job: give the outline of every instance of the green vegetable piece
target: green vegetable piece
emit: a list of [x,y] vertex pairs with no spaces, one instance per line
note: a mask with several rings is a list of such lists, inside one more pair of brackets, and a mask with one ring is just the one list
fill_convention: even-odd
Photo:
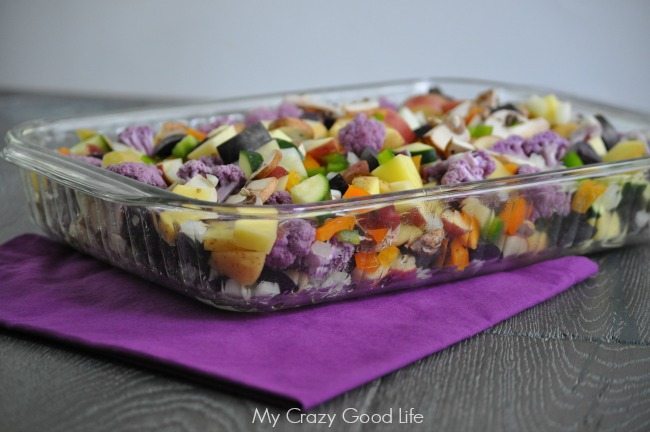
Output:
[[247,150],[241,150],[239,154],[239,160],[238,162],[240,167],[248,179],[252,174],[252,173],[258,170],[262,164],[264,159],[262,155],[256,152]]
[[483,231],[484,236],[489,242],[496,243],[499,239],[503,231],[504,227],[504,222],[500,218],[496,217],[489,222],[487,226]]
[[493,126],[483,124],[479,124],[474,126],[470,126],[468,129],[472,138],[479,138],[485,136],[491,135],[493,130]]
[[584,165],[583,162],[579,156],[576,151],[570,151],[564,156],[563,161],[566,167],[570,168],[575,167],[579,167]]
[[343,154],[339,153],[331,153],[323,157],[323,160],[327,163],[332,163],[347,162],[346,158]]
[[173,147],[171,154],[176,157],[185,159],[189,153],[197,147],[199,143],[195,137],[191,135],[187,135]]
[[348,164],[346,160],[342,162],[331,162],[326,165],[326,171],[329,172],[339,172],[343,171],[348,168]]
[[308,177],[310,177],[321,174],[321,175],[325,175],[327,171],[326,168],[327,167],[316,167],[318,168],[313,168],[307,169],[307,173]]
[[296,145],[295,145],[291,142],[277,138],[275,139],[281,149],[288,148],[296,148]]
[[349,243],[355,245],[359,245],[361,241],[361,238],[358,232],[354,230],[344,230],[337,233],[336,237],[339,242]]
[[377,159],[380,165],[384,164],[395,157],[395,155],[391,149],[385,149],[383,150],[377,154]]
[[294,203],[301,204],[329,200],[331,197],[329,182],[327,178],[322,174],[317,174],[304,180],[293,187],[290,192],[292,199]]
[[155,159],[152,158],[152,157],[145,155],[144,154],[141,158],[142,162],[146,164],[152,165],[156,163]]

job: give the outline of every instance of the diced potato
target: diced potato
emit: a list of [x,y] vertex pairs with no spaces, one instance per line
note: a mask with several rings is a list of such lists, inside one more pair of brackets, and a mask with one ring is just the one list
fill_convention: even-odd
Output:
[[212,261],[217,271],[221,274],[231,278],[243,285],[250,285],[256,282],[260,275],[264,266],[265,258],[265,253],[256,251],[238,250],[230,251],[216,251],[211,254]]
[[403,181],[409,181],[414,189],[422,187],[422,180],[418,171],[413,161],[410,157],[400,154],[381,165],[372,171],[373,175],[389,183]]

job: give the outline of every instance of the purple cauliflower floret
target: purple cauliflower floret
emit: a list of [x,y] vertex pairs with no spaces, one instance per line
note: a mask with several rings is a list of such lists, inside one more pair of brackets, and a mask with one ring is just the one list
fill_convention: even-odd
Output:
[[119,164],[108,166],[107,169],[112,172],[122,175],[159,188],[165,188],[168,187],[160,172],[155,166],[137,162],[125,162]]
[[364,149],[368,148],[375,151],[379,151],[382,147],[385,136],[385,128],[382,123],[374,119],[369,118],[363,113],[357,115],[354,119],[339,131],[339,140],[341,144],[347,151],[352,152],[360,156]]
[[329,274],[335,271],[345,271],[349,265],[355,249],[354,245],[347,243],[338,242],[337,240],[332,240],[331,243],[326,243],[318,242],[314,244],[307,255],[303,258],[302,263],[303,269],[313,278],[317,280],[325,279]]
[[207,166],[205,163],[199,160],[189,160],[182,165],[178,170],[177,175],[181,180],[188,181],[192,178],[197,175],[201,175],[212,174],[212,168]]
[[262,107],[251,110],[246,114],[244,122],[248,126],[261,121],[272,121],[279,118],[290,117],[295,117],[297,118],[302,116],[303,112],[300,108],[293,104],[285,101],[275,108]]
[[134,149],[147,155],[151,155],[153,152],[155,131],[149,126],[143,125],[145,126],[134,126],[128,127],[118,135],[118,141]]
[[221,159],[216,155],[212,155],[208,156],[204,156],[196,160],[189,160],[182,165],[177,172],[177,176],[184,181],[188,181],[193,177],[197,175],[205,175],[210,174],[215,175],[216,167],[222,165]]
[[[540,217],[550,217],[554,214],[558,214],[565,217],[570,211],[571,199],[570,194],[563,191],[562,187],[555,185],[545,185],[531,188],[524,190],[524,194],[528,201],[532,203],[533,207],[531,218],[533,222]],[[525,164],[520,166],[517,172],[518,175],[533,174],[541,171],[540,169],[531,165]]]
[[212,169],[215,167],[219,165],[223,165],[223,162],[219,156],[215,154],[216,155],[208,155],[200,157],[198,160],[202,162],[207,166]]
[[97,167],[101,167],[102,165],[102,161],[100,158],[89,156],[77,155],[71,154],[68,156],[76,160],[81,161],[94,166]]
[[533,155],[537,155],[542,157],[547,167],[552,168],[559,164],[566,152],[569,145],[568,141],[559,135],[552,131],[546,131],[535,135],[527,140],[515,134],[495,143],[491,148],[495,152],[517,156],[523,158],[528,158]]
[[198,130],[206,134],[208,134],[215,129],[223,125],[228,124],[232,124],[236,121],[230,117],[226,116],[221,116],[214,119],[208,123],[198,126]]
[[294,219],[285,221],[279,225],[277,237],[273,247],[266,259],[266,265],[271,268],[278,270],[283,270],[288,268],[298,262],[310,252],[312,244],[315,238],[315,228],[307,221],[300,219]]
[[379,106],[383,108],[388,108],[394,111],[396,111],[399,109],[397,104],[396,104],[392,101],[384,96],[380,96],[379,99]]
[[497,141],[490,149],[496,152],[504,154],[509,154],[517,156],[524,158],[528,156],[525,152],[523,147],[526,140],[522,137],[517,135],[512,135],[504,139]]
[[484,150],[460,153],[452,156],[445,161],[441,161],[424,169],[424,178],[428,181],[435,180],[444,185],[453,185],[466,182],[482,180],[491,174],[495,169],[496,165],[493,159]]
[[288,192],[284,191],[274,191],[271,195],[264,204],[276,205],[289,204],[293,203],[291,196]]
[[439,183],[442,177],[446,172],[450,163],[446,160],[440,160],[432,164],[426,166],[422,168],[422,175],[423,179],[427,182],[435,181]]
[[518,167],[517,174],[520,175],[531,174],[540,172],[540,169],[532,165],[527,164],[523,164]]
[[303,110],[294,104],[285,101],[281,103],[278,107],[276,111],[277,118],[291,117],[298,118],[303,115]]
[[261,107],[250,110],[246,115],[244,121],[247,127],[258,122],[265,121],[272,121],[277,119],[277,114],[276,110],[269,108],[265,107]]
[[569,142],[563,137],[552,131],[546,131],[537,134],[525,141],[523,145],[523,149],[528,156],[535,154],[539,155],[543,157],[548,167],[554,167],[559,164],[563,157],[564,157],[569,146]]
[[228,196],[239,191],[243,187],[246,182],[246,177],[242,169],[236,164],[228,164],[226,165],[219,165],[212,168],[211,174],[215,175],[219,180],[217,188],[218,198],[219,202],[223,202]]

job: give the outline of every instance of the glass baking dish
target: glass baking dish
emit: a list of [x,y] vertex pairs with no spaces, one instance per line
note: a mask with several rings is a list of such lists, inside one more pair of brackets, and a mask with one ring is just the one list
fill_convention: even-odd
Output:
[[[199,201],[176,195],[61,156],[52,149],[76,143],[76,129],[87,128],[112,136],[131,124],[149,124],[157,128],[166,120],[184,120],[191,126],[204,123],[219,115],[241,113],[253,108],[279,104],[284,94],[226,100],[204,104],[53,121],[34,121],[19,126],[8,132],[2,157],[22,168],[21,173],[32,219],[47,235],[119,267],[218,308],[250,312],[263,312],[385,292],[438,284],[442,282],[507,269],[566,254],[580,254],[650,240],[650,157],[450,186],[438,186],[355,199],[302,205],[243,207]],[[297,218],[315,224],[337,216],[349,216],[364,226],[389,224],[400,253],[387,264],[371,270],[358,268],[353,248],[332,242],[321,242],[311,251],[323,259],[300,268],[277,271],[264,267],[259,277],[243,285],[233,276],[261,257],[236,250],[207,251],[203,245],[209,231],[244,223],[260,227],[275,227]],[[451,78],[432,78],[300,92],[328,102],[349,102],[368,97],[383,96],[401,100],[437,86],[458,98],[469,98],[488,88],[494,88],[503,100],[523,100],[532,94],[545,94],[550,90],[489,81]],[[547,194],[562,194],[566,199],[576,200],[585,186],[595,186],[605,191],[587,211],[538,218],[525,223],[526,229],[511,233],[493,222],[517,200],[543,199]],[[582,113],[602,113],[621,130],[648,130],[648,115],[552,91]],[[460,234],[475,245],[469,249],[469,264],[460,265],[455,258],[454,239]],[[460,211],[473,214],[477,224],[459,234],[453,218]],[[404,247],[416,241],[422,243],[419,248]],[[414,213],[424,216],[423,220],[413,221]],[[437,244],[428,248],[427,241]]]

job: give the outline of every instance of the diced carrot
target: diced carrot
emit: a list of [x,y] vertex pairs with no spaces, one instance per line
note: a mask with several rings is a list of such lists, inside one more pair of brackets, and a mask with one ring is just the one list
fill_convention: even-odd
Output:
[[334,235],[341,231],[348,230],[352,230],[356,223],[356,219],[352,216],[342,216],[326,220],[323,225],[316,229],[316,240],[325,242],[330,240]]
[[59,147],[57,151],[58,151],[59,154],[64,155],[70,155],[70,149],[66,147]]
[[376,229],[370,229],[366,230],[366,233],[372,237],[374,241],[378,244],[379,244],[383,241],[387,234],[389,230],[388,228],[380,228]]
[[581,182],[572,199],[571,208],[578,213],[586,213],[587,211],[599,196],[603,194],[607,188],[605,184],[589,179]]
[[355,260],[356,268],[363,271],[373,272],[379,268],[381,264],[376,253],[372,252],[358,252],[354,254]]
[[199,142],[203,141],[206,137],[206,134],[196,129],[192,128],[188,128],[186,132],[187,134],[192,136],[198,140]]
[[506,170],[512,174],[516,174],[519,168],[519,167],[517,164],[513,163],[504,163],[503,165]]
[[317,160],[315,158],[308,154],[305,158],[303,162],[304,165],[307,170],[311,169],[318,168],[321,166]]
[[420,170],[421,163],[422,157],[422,155],[415,155],[417,156],[412,156],[412,159],[416,168],[419,173]]
[[505,205],[499,216],[504,221],[505,227],[505,232],[509,235],[515,235],[522,223],[530,216],[531,208],[523,197],[518,197],[508,201]]
[[467,249],[462,243],[462,239],[458,237],[452,240],[450,244],[450,248],[448,260],[448,265],[456,267],[459,271],[465,269],[469,264],[469,254]]
[[361,197],[370,195],[367,191],[359,187],[352,185],[350,185],[344,194],[343,197],[345,199],[357,197]]
[[465,246],[471,249],[477,249],[480,232],[480,226],[478,220],[473,216],[463,213],[461,213],[463,217],[467,223],[471,228],[467,233],[462,236],[464,246]]
[[385,248],[378,253],[377,257],[381,265],[385,267],[389,267],[395,260],[399,254],[399,248],[395,246],[390,246]]
[[298,173],[294,171],[290,171],[288,174],[287,182],[285,187],[287,191],[290,191],[294,186],[302,181],[301,177]]

